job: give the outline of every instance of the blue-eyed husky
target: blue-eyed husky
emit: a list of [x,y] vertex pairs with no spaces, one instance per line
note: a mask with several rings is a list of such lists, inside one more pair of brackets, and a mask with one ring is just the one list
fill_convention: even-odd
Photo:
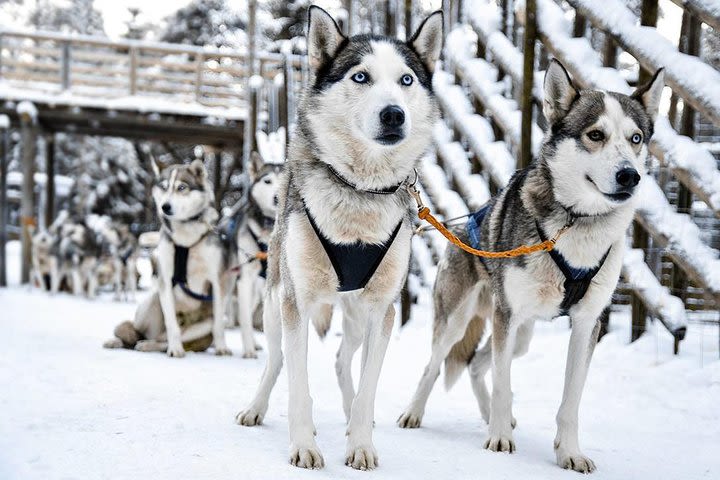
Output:
[[[420,425],[427,400],[444,360],[446,385],[451,386],[465,367],[469,367],[472,384],[484,421],[489,422],[489,437],[484,446],[492,451],[515,451],[512,432],[515,423],[511,411],[510,367],[513,358],[526,354],[536,320],[569,314],[572,324],[563,398],[557,417],[556,455],[559,466],[587,473],[595,469],[594,463],[581,452],[578,439],[578,415],[579,403],[600,325],[598,319],[609,302],[619,277],[626,231],[633,217],[636,188],[644,175],[648,148],[663,86],[663,72],[659,71],[648,85],[639,88],[630,96],[575,88],[562,64],[552,61],[545,77],[544,113],[550,125],[538,159],[529,167],[516,173],[503,191],[456,235],[484,250],[498,251],[540,242],[567,225],[571,225],[550,253],[542,252],[512,259],[480,259],[449,245],[438,269],[434,292],[435,311],[432,356],[409,407],[398,419],[399,426],[412,429]],[[484,376],[492,364],[492,399],[487,392]],[[492,326],[492,334],[477,351],[488,321]]]
[[[284,334],[289,384],[290,463],[302,468],[320,468],[325,463],[316,443],[306,365],[308,324],[311,319],[323,314],[337,301],[342,308],[344,336],[335,363],[348,422],[346,464],[361,470],[376,468],[378,459],[372,439],[376,387],[394,319],[393,301],[398,296],[408,269],[411,233],[412,200],[402,185],[414,178],[413,170],[429,145],[432,128],[440,115],[431,88],[431,76],[443,45],[442,14],[438,11],[427,18],[408,42],[365,35],[346,38],[328,13],[317,7],[309,8],[308,55],[314,78],[304,97],[281,186],[278,219],[270,241],[264,325],[268,340],[268,362],[254,401],[236,417],[238,423],[249,426],[261,423],[267,409],[269,396],[282,364],[281,340]],[[350,369],[352,357],[364,340],[360,385],[355,395]]]

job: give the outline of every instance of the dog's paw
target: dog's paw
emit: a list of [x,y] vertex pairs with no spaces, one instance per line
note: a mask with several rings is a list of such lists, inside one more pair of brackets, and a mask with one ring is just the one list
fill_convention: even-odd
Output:
[[123,347],[123,343],[120,339],[116,338],[113,338],[103,343],[103,348],[112,349],[122,348]]
[[216,346],[215,351],[215,355],[220,356],[232,356],[233,354],[232,350],[227,347],[217,348]]
[[238,425],[247,426],[254,426],[261,425],[263,421],[264,415],[267,409],[261,409],[250,407],[242,411],[237,414],[235,420]]
[[300,468],[313,469],[320,469],[324,467],[324,460],[320,451],[316,445],[311,445],[306,447],[302,446],[291,445],[289,462],[293,465]]
[[358,470],[373,470],[379,465],[377,452],[372,444],[368,445],[354,446],[349,446],[346,455],[346,465]]
[[171,357],[177,358],[181,358],[185,356],[185,351],[181,344],[178,346],[168,346],[167,351],[167,355]]
[[560,467],[582,473],[588,474],[594,472],[596,469],[594,462],[580,452],[577,452],[572,454],[556,450],[557,462]]
[[511,436],[499,435],[491,435],[486,441],[483,448],[496,452],[501,452],[514,453],[516,448],[513,440]]
[[421,425],[423,415],[422,413],[414,412],[413,410],[409,410],[402,413],[398,419],[396,423],[401,428],[419,428]]
[[258,357],[257,351],[253,350],[251,351],[244,351],[242,357],[242,358],[247,359],[257,359]]

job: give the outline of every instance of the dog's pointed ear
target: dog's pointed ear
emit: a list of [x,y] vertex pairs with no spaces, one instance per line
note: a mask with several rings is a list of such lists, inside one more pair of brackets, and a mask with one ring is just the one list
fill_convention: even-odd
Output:
[[552,59],[546,73],[544,81],[544,90],[543,113],[549,124],[553,124],[567,114],[573,102],[578,94],[566,69],[558,60]]
[[207,176],[207,174],[204,163],[201,159],[196,159],[191,162],[190,167],[190,172],[195,176],[200,179],[205,180]]
[[643,106],[648,114],[654,122],[657,116],[662,92],[665,85],[664,80],[664,69],[662,68],[657,71],[649,82],[637,88],[630,97],[639,101]]
[[250,163],[248,167],[248,173],[252,180],[256,179],[265,164],[264,160],[260,154],[256,151],[252,151],[250,158]]
[[428,70],[433,73],[436,63],[439,58],[442,49],[444,32],[443,31],[444,25],[443,14],[442,10],[437,10],[431,14],[422,22],[408,42],[408,43],[418,54]]
[[334,56],[338,48],[345,38],[337,24],[330,14],[323,9],[312,4],[308,11],[307,49],[308,53],[310,67],[314,70],[318,70],[323,64]]

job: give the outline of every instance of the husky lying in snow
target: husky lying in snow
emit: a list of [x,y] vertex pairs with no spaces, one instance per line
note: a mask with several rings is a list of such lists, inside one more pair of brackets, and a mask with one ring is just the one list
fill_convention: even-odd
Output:
[[175,165],[160,171],[154,164],[156,180],[153,190],[153,196],[162,226],[156,257],[158,270],[157,289],[139,305],[133,322],[122,322],[115,330],[115,338],[105,343],[106,348],[132,348],[143,351],[166,351],[170,357],[183,357],[186,350],[199,351],[205,350],[213,343],[217,355],[229,355],[233,353],[226,347],[224,328],[225,307],[232,291],[234,277],[226,272],[236,259],[235,247],[223,241],[214,228],[218,215],[212,206],[214,197],[203,163],[197,160],[188,165]]
[[[284,333],[289,383],[290,463],[302,468],[320,468],[325,463],[315,441],[306,364],[308,324],[337,301],[343,309],[343,335],[336,366],[348,425],[346,463],[356,469],[374,469],[379,462],[372,440],[376,387],[395,314],[393,305],[407,273],[410,252],[412,199],[402,186],[414,178],[413,169],[429,145],[432,127],[440,116],[431,89],[431,76],[442,46],[443,15],[437,11],[426,19],[406,44],[391,38],[364,35],[345,38],[328,12],[314,6],[309,9],[308,54],[315,81],[308,89],[299,112],[298,126],[281,184],[278,221],[271,237],[263,324],[268,340],[268,362],[260,385],[252,404],[236,416],[237,423],[249,426],[261,423],[268,407],[268,398],[282,365],[281,337]],[[352,357],[364,340],[365,344],[359,388],[356,396],[350,369]]]
[[[598,319],[610,300],[620,274],[625,235],[634,214],[634,192],[644,173],[648,147],[664,83],[661,69],[648,85],[639,88],[631,95],[576,89],[561,63],[553,60],[545,77],[544,113],[550,125],[538,159],[531,166],[514,174],[507,187],[468,222],[467,228],[454,232],[464,241],[486,250],[499,251],[546,240],[567,224],[572,225],[558,241],[554,250],[511,259],[480,259],[449,245],[439,266],[434,291],[435,315],[431,358],[410,405],[397,421],[402,428],[419,427],[427,400],[444,360],[446,385],[451,387],[465,367],[469,367],[472,385],[483,419],[489,423],[489,437],[484,447],[494,451],[514,452],[510,373],[512,359],[527,352],[535,321],[566,314],[573,319],[562,402],[557,417],[557,433],[554,445],[559,466],[587,473],[595,470],[594,462],[582,453],[578,439],[578,412],[581,395],[600,326]],[[492,364],[492,399],[486,388],[484,376]],[[482,347],[476,350],[491,318],[492,332]]]

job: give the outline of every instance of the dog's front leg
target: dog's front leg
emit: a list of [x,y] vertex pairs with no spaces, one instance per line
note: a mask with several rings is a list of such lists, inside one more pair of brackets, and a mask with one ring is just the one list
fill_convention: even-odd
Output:
[[372,441],[372,433],[374,418],[374,406],[378,380],[392,329],[395,313],[394,305],[390,304],[384,314],[380,312],[371,312],[368,323],[364,349],[362,369],[357,394],[353,402],[347,434],[346,464],[356,469],[365,470],[370,470],[378,467],[378,456]]
[[186,354],[182,344],[180,327],[177,321],[175,306],[175,301],[171,283],[161,274],[158,278],[158,293],[166,331],[168,344],[167,351],[168,356],[175,357],[182,357]]
[[572,321],[572,328],[567,359],[564,388],[562,400],[557,416],[557,433],[554,444],[558,465],[566,469],[570,469],[584,473],[592,473],[596,468],[594,462],[583,454],[580,449],[578,437],[578,421],[579,405],[588,371],[590,360],[596,344],[600,326],[600,321],[592,317],[586,318],[580,318],[573,316]]
[[227,346],[225,338],[225,311],[227,303],[226,301],[230,291],[230,286],[226,289],[221,289],[221,283],[219,279],[220,273],[212,283],[213,299],[213,324],[212,328],[215,351],[216,355],[232,355],[232,351]]
[[254,265],[248,263],[243,270],[237,283],[238,293],[238,316],[243,344],[243,358],[257,358],[255,342],[253,331],[253,309],[255,305],[253,292],[254,288],[254,284],[257,277],[257,270]]
[[290,450],[290,464],[303,468],[317,469],[324,467],[324,460],[315,441],[315,429],[312,417],[312,399],[309,392],[307,365],[308,327],[308,318],[300,315],[295,298],[285,295],[282,299],[281,309],[283,326],[284,346],[287,362],[289,389],[289,401],[288,416],[291,441]]
[[491,408],[489,428],[489,436],[484,445],[487,450],[513,453],[515,446],[512,435],[512,402],[511,379],[511,366],[515,344],[516,333],[518,320],[509,315],[500,308],[496,307],[493,320],[492,347],[492,379],[493,387],[491,399]]
[[58,265],[56,261],[51,260],[50,271],[50,290],[52,294],[58,293],[61,279]]

